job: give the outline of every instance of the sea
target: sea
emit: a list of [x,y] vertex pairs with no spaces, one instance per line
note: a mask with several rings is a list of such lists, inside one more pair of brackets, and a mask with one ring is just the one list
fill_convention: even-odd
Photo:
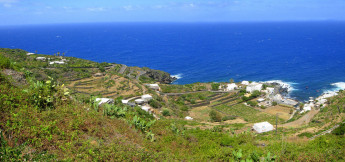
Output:
[[306,100],[310,97],[316,97],[327,91],[336,91],[345,88],[345,22],[321,21],[323,22],[251,22],[217,23],[98,23],[10,26],[0,26],[0,48],[17,48],[42,54],[65,53],[66,56],[76,57],[94,61],[116,63],[162,70],[170,73],[178,78],[173,84],[187,84],[197,82],[225,82],[231,79],[237,82],[245,80],[254,81],[267,81],[276,80],[288,84],[292,87],[289,96],[299,100]]

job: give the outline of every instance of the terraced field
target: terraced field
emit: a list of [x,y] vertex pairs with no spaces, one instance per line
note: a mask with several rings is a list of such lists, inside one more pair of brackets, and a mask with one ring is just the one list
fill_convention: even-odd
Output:
[[115,75],[110,76],[106,75],[107,76],[97,77],[93,77],[76,81],[70,82],[72,83],[67,86],[71,89],[74,90],[75,93],[79,93],[89,95],[100,95],[104,97],[116,98],[117,97],[121,96],[138,95],[142,94],[146,87],[142,86],[141,86],[137,83],[135,81],[126,79],[126,78]]
[[[251,107],[246,106],[243,104],[237,104],[232,106],[222,105],[215,107],[217,109],[227,114],[235,116],[238,116],[250,123],[254,123],[267,121],[271,123],[272,124],[274,124],[276,120],[276,116],[262,112],[259,111]],[[278,119],[278,123],[282,123],[285,121],[282,119]]]

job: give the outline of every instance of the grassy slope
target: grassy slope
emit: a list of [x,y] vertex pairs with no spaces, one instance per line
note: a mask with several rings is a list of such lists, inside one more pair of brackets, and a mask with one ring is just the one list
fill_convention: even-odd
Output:
[[[1,110],[0,121],[1,134],[5,137],[1,139],[1,160],[7,161],[11,158],[21,160],[30,160],[45,161],[54,159],[67,160],[114,160],[118,161],[145,160],[191,160],[195,161],[204,160],[229,160],[252,159],[256,157],[267,157],[268,152],[278,156],[277,159],[281,161],[291,160],[310,161],[339,161],[344,160],[345,148],[344,150],[345,141],[343,136],[327,135],[312,141],[297,143],[286,139],[281,132],[277,136],[272,132],[256,135],[249,132],[238,134],[234,134],[215,127],[209,130],[191,129],[186,129],[184,125],[196,125],[200,123],[174,119],[165,119],[159,120],[147,131],[153,133],[156,140],[152,142],[146,138],[146,133],[141,131],[135,126],[129,124],[136,115],[148,121],[149,115],[137,109],[128,109],[123,117],[104,115],[103,110],[94,108],[90,103],[78,101],[65,96],[59,85],[54,91],[54,100],[48,109],[42,109],[42,105],[32,101],[34,95],[50,95],[44,91],[37,91],[37,87],[27,93],[22,90],[31,88],[34,83],[30,82],[22,87],[16,87],[11,84],[13,80],[0,74],[1,89],[0,106]],[[342,104],[345,98],[341,95],[331,100],[332,104],[320,113],[320,117],[337,116],[333,112],[337,105]],[[246,107],[235,107],[236,111],[227,110],[242,116],[250,120],[256,121],[258,116]],[[21,69],[16,65],[10,66],[1,66],[1,68],[8,68]],[[238,152],[241,148],[243,156],[235,156],[234,151]],[[265,143],[267,147],[261,147],[260,143]],[[118,105],[121,109],[125,109],[123,105]]]

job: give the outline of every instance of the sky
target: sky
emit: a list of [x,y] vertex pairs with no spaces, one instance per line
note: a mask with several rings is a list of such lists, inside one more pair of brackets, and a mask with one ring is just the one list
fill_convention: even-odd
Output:
[[246,22],[269,21],[345,21],[345,0],[0,0],[0,25],[46,24],[65,23],[111,22]]

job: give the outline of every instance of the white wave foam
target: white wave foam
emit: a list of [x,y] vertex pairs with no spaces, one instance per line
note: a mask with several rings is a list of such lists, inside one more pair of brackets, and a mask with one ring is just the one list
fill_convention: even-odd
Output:
[[171,77],[176,77],[174,78],[181,79],[183,75],[183,74],[178,74],[174,75],[171,75]]
[[270,81],[266,81],[261,83],[275,83],[279,84],[282,88],[287,88],[288,90],[288,92],[294,91],[298,89],[296,89],[291,85],[294,85],[298,83],[289,82],[285,82],[281,80],[272,80]]
[[329,90],[325,90],[322,95],[317,98],[319,99],[323,99],[331,97],[338,95],[337,91],[338,92],[340,90],[345,90],[345,82],[339,82],[335,83],[329,84],[335,87]]

